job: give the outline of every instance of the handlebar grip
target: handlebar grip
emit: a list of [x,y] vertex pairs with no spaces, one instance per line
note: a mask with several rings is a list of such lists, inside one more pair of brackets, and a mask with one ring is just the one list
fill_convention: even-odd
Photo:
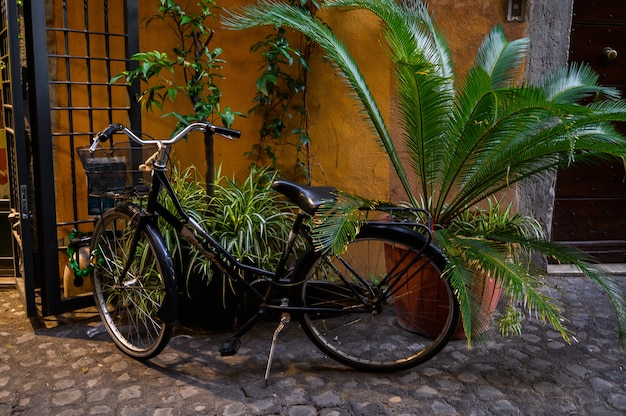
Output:
[[97,141],[101,142],[105,142],[110,139],[111,139],[112,135],[117,132],[120,128],[120,124],[110,124],[107,128],[96,135],[96,137]]
[[235,138],[239,138],[241,137],[241,133],[240,131],[224,127],[212,125],[211,130],[215,133],[223,136]]

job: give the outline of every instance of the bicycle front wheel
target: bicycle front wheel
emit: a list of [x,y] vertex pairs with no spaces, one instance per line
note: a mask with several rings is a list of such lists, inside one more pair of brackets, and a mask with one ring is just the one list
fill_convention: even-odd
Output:
[[151,224],[145,224],[140,228],[133,211],[125,206],[107,211],[97,223],[92,237],[91,246],[95,267],[91,276],[92,286],[97,308],[108,333],[119,348],[131,357],[139,359],[147,359],[155,356],[163,350],[170,338],[177,311],[177,294],[172,261],[158,232]]
[[459,322],[459,308],[450,285],[441,275],[446,262],[441,252],[422,235],[411,230],[388,226],[365,226],[340,256],[322,255],[311,252],[303,262],[300,275],[301,291],[298,302],[310,311],[303,314],[301,321],[304,331],[317,347],[333,359],[357,369],[376,372],[387,372],[407,369],[427,361],[439,352],[451,338]]

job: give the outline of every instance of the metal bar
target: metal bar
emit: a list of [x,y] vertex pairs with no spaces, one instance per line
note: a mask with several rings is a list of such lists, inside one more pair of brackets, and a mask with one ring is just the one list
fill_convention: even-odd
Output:
[[78,111],[87,111],[94,110],[99,111],[118,110],[122,111],[127,110],[132,107],[127,106],[117,107],[111,107],[107,106],[103,107],[95,107],[73,106],[51,106],[50,109],[53,110],[57,110],[61,111],[64,110],[69,112]]
[[[56,314],[92,304],[92,296],[85,296],[62,299],[59,281],[59,260],[58,227],[85,224],[94,220],[81,218],[77,206],[79,199],[74,189],[73,202],[73,221],[56,224],[56,208],[53,146],[55,140],[68,140],[73,157],[76,136],[89,137],[93,132],[76,132],[78,117],[85,115],[76,112],[85,112],[90,122],[81,129],[95,130],[93,124],[96,114],[105,112],[111,121],[122,112],[128,115],[133,130],[141,130],[140,104],[132,99],[130,105],[114,106],[113,93],[126,86],[108,84],[115,63],[126,62],[131,66],[137,64],[128,60],[128,56],[139,51],[138,30],[138,5],[136,0],[103,0],[105,10],[96,14],[88,14],[89,0],[62,0],[63,16],[63,27],[46,27],[46,5],[50,0],[32,0],[24,2],[24,20],[27,66],[28,70],[21,74],[17,4],[12,0],[0,0],[3,12],[8,9],[9,18],[2,21],[0,26],[9,21],[10,39],[2,45],[11,47],[11,78],[15,87],[10,91],[11,99],[3,99],[2,107],[14,156],[10,170],[17,172],[11,186],[11,202],[18,214],[13,217],[19,219],[14,228],[22,247],[21,262],[23,278],[18,278],[16,284],[22,296],[29,316],[37,315],[35,288],[37,283],[41,288],[42,315]],[[124,33],[110,33],[108,14],[110,10],[118,15],[120,9],[124,9]],[[69,35],[83,34],[85,42],[85,56],[77,56],[69,49],[72,39]],[[51,105],[50,86],[65,89],[68,101],[66,105]],[[49,80],[48,63],[56,60],[65,64],[65,73],[57,73],[66,80]],[[56,110],[69,123],[68,132],[52,132],[52,114]],[[71,27],[77,3],[83,4],[84,29]],[[87,88],[89,100],[86,106],[73,106],[77,94],[76,87]],[[94,56],[95,36],[104,36],[106,48],[105,56]],[[88,80],[72,81],[77,64],[87,67]],[[47,47],[50,33],[62,41],[55,46],[64,51],[48,54]],[[26,136],[24,118],[24,107],[30,111],[31,141]],[[98,96],[98,107],[91,100],[96,87],[106,87],[108,96]],[[95,62],[105,62],[106,74],[94,73]],[[28,102],[23,103],[21,79],[28,87]],[[3,71],[3,98],[9,96],[6,82],[6,67]],[[124,91],[134,97],[139,90],[137,83]],[[75,160],[72,156],[71,176],[76,177]],[[117,38],[124,40],[125,50],[120,50]],[[100,15],[104,20],[104,31],[99,24]],[[105,75],[107,80],[96,78]]]
[[49,57],[57,59],[64,59],[66,58],[78,60],[83,60],[90,59],[96,61],[103,61],[122,62],[126,62],[128,59],[117,58],[95,57],[91,57],[80,55],[58,54],[50,54]]
[[[139,52],[139,31],[138,2],[135,0],[124,0],[126,15],[124,22],[125,24],[124,28],[127,35],[126,42],[126,46],[127,58]],[[131,107],[128,111],[131,129],[137,131],[142,131],[141,108],[135,97],[139,96],[140,90],[139,82],[137,79],[128,89],[128,93],[130,98]],[[138,63],[135,61],[128,60],[128,69],[132,69],[137,67]]]
[[[104,0],[104,6],[106,11],[103,15],[104,19],[104,26],[106,33],[110,32],[108,16],[108,10],[109,4],[108,0]],[[111,36],[106,35],[105,38],[105,54],[107,58],[111,56],[111,51],[110,42]],[[111,109],[113,107],[112,96],[113,96],[110,84],[107,91],[108,93],[108,104]],[[111,79],[111,59],[106,60],[107,79]],[[109,109],[108,116],[109,123],[113,123],[113,112]],[[133,155],[137,152],[131,152]],[[127,56],[123,57],[127,59]]]
[[[47,32],[64,32],[80,34],[87,32],[87,30],[77,29],[73,29],[65,27],[63,28],[59,28],[49,27]],[[100,35],[106,35],[112,37],[117,37],[124,38],[128,36],[127,34],[118,34],[105,31],[89,31],[89,33]]]
[[110,82],[93,82],[87,83],[89,82],[71,81],[67,81],[51,80],[49,85],[64,85],[69,84],[77,86],[85,86],[89,85],[96,86],[110,86]]
[[25,13],[31,25],[25,25],[29,42],[27,42],[27,58],[33,70],[29,71],[28,77],[31,118],[31,131],[33,147],[33,163],[38,168],[34,170],[34,189],[39,192],[46,192],[45,198],[43,194],[35,199],[35,215],[37,250],[36,274],[41,278],[42,312],[45,316],[59,312],[60,289],[59,284],[59,266],[57,252],[56,219],[56,205],[53,162],[52,158],[53,152],[51,134],[50,96],[49,94],[45,1],[41,0],[32,0],[24,3]]

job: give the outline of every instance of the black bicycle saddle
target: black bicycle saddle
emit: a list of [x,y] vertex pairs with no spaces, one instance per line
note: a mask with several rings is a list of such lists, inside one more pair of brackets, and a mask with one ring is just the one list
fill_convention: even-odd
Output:
[[324,203],[336,201],[336,189],[332,187],[325,187],[301,185],[287,180],[277,180],[272,183],[272,189],[286,196],[289,200],[293,202],[300,208],[309,215],[313,215],[318,208]]

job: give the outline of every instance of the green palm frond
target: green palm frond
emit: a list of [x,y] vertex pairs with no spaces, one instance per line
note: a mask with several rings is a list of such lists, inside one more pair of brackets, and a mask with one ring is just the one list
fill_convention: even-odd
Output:
[[541,253],[548,257],[556,260],[563,264],[568,264],[578,269],[588,278],[595,282],[598,286],[607,296],[613,307],[616,314],[618,330],[618,339],[623,348],[626,344],[626,298],[618,283],[612,277],[607,275],[592,258],[574,248],[550,241],[544,240],[528,241],[528,246],[535,252]]
[[[446,148],[444,143],[442,125],[449,122],[454,104],[453,97],[440,89],[441,80],[428,75],[428,68],[415,66],[399,66],[398,73],[399,93],[402,105],[402,125],[405,131],[406,148],[409,155],[410,166],[418,178],[418,187],[417,191],[423,195],[432,196],[434,192],[433,186],[437,185],[437,173],[446,162],[445,155]],[[413,194],[415,190],[411,189],[409,195],[411,200],[417,200]]]
[[614,88],[598,85],[598,75],[589,65],[582,63],[572,63],[571,65],[562,67],[549,74],[540,83],[545,91],[548,98],[555,102],[565,102],[574,103],[594,95],[599,94],[611,99],[620,99],[620,91]]
[[492,81],[493,88],[496,89],[510,86],[513,82],[518,74],[519,67],[523,61],[529,46],[529,41],[526,37],[510,42],[505,38],[503,27],[499,25],[494,27],[484,40],[478,51],[475,65],[485,70],[490,77]]
[[376,209],[381,203],[339,191],[338,190],[335,201],[322,205],[315,215],[312,222],[313,223],[312,236],[314,245],[317,250],[325,251],[330,249],[332,252],[338,254],[343,252],[347,244],[355,238],[358,233],[360,228],[368,219],[369,210]]
[[447,238],[448,232],[444,229],[435,231],[435,236],[441,249],[448,253],[447,258],[447,264],[442,277],[448,280],[455,294],[460,310],[461,320],[464,330],[467,335],[468,346],[471,345],[474,324],[479,319],[477,302],[472,293],[471,284],[475,277],[475,272],[470,270],[466,266],[462,257],[451,255],[455,248],[452,244],[451,240]]
[[[425,5],[418,2],[405,2],[400,5],[389,6],[389,2],[379,2],[387,6],[386,14],[381,11],[376,12],[387,25],[383,35],[392,52],[391,57],[396,66],[396,75],[398,83],[398,92],[401,102],[401,124],[405,131],[406,148],[410,156],[411,167],[419,181],[417,191],[422,195],[432,196],[435,192],[432,185],[436,178],[436,173],[446,161],[444,150],[442,134],[445,130],[441,127],[449,122],[454,108],[454,74],[452,67],[449,48],[446,41],[436,29]],[[410,201],[416,201],[415,189],[411,188],[407,193]]]
[[[443,147],[435,144],[442,143],[442,126],[449,121],[454,107],[454,76],[449,48],[445,39],[437,30],[424,3],[404,1],[400,4],[384,1],[333,1],[332,6],[341,5],[355,7],[360,6],[373,12],[380,17],[385,24],[384,37],[389,48],[390,57],[395,64],[402,113],[401,122],[405,132],[406,146],[410,155],[411,167],[420,181],[419,191],[424,195],[431,195],[433,191],[431,184],[440,165],[445,162]],[[415,189],[404,187],[411,202],[416,203]]]
[[[528,47],[527,38],[508,42],[501,27],[494,28],[481,45],[475,62],[464,79],[456,81],[449,46],[433,21],[424,2],[417,0],[328,0],[321,6],[368,10],[379,17],[382,24],[382,40],[393,65],[400,110],[399,122],[404,130],[404,145],[408,157],[402,159],[370,90],[357,65],[344,44],[321,20],[287,4],[276,1],[263,0],[226,13],[225,25],[236,30],[263,25],[286,26],[302,33],[320,46],[346,83],[395,170],[412,206],[429,210],[436,226],[435,239],[448,255],[448,266],[445,272],[458,297],[464,326],[470,343],[477,304],[472,291],[477,272],[486,271],[500,279],[509,298],[522,304],[525,310],[549,323],[568,341],[569,334],[563,325],[560,308],[541,285],[542,277],[530,275],[527,263],[508,260],[513,248],[520,253],[538,253],[579,267],[606,292],[617,314],[620,341],[624,347],[626,328],[626,300],[613,282],[590,265],[584,255],[547,241],[540,234],[532,234],[529,229],[501,228],[484,232],[465,214],[481,212],[475,206],[514,185],[539,175],[544,175],[571,163],[601,157],[616,157],[626,160],[626,139],[611,126],[613,122],[626,121],[626,102],[620,100],[618,90],[597,85],[598,77],[586,64],[573,64],[551,73],[535,85],[516,85]],[[339,194],[337,205],[322,209],[316,218],[316,244],[338,251],[355,235],[364,220],[362,206],[372,206],[372,201]],[[502,209],[507,221],[516,219],[512,212]],[[458,227],[465,220],[469,232]],[[416,180],[409,181],[409,169]],[[581,104],[582,99],[595,102]]]
[[579,269],[588,277],[594,281],[605,293],[611,303],[616,314],[618,327],[618,340],[622,346],[626,345],[626,302],[624,294],[619,285],[613,278],[607,277],[605,273],[592,264],[577,261],[573,264]]
[[227,16],[223,18],[223,24],[227,27],[233,29],[243,29],[261,26],[285,26],[302,33],[314,41],[321,47],[338,69],[340,74],[351,89],[358,103],[367,115],[365,121],[376,132],[382,146],[390,158],[390,161],[406,191],[410,194],[410,184],[394,143],[378,106],[367,84],[354,59],[348,51],[344,43],[335,36],[331,29],[320,20],[297,7],[282,3],[266,1],[262,1],[254,5],[248,5],[234,11],[224,10]]
[[[558,308],[545,293],[548,289],[540,286],[541,279],[530,276],[528,270],[520,259],[514,259],[513,265],[507,260],[510,253],[502,250],[505,246],[517,246],[517,253],[536,253],[563,263],[575,266],[596,283],[605,293],[612,304],[617,316],[618,334],[619,341],[623,346],[626,339],[626,299],[618,284],[593,263],[593,259],[576,249],[556,242],[546,240],[532,220],[519,214],[506,214],[507,209],[498,214],[499,219],[488,218],[484,219],[491,227],[487,230],[470,224],[464,227],[461,219],[445,232],[437,233],[437,242],[442,242],[464,259],[459,267],[464,267],[468,264],[473,264],[473,270],[479,264],[479,269],[488,270],[504,278],[503,286],[507,296],[524,305],[529,314],[537,315],[542,321],[549,323],[563,335],[566,340],[568,332],[561,324],[564,320]],[[486,211],[482,215],[492,215],[498,211],[496,206]],[[500,227],[492,227],[500,222]]]
[[399,4],[387,1],[355,0],[329,0],[323,5],[330,7],[358,8],[368,10],[377,15],[384,23],[384,36],[390,49],[390,55],[394,62],[412,65],[417,61],[431,63],[432,71],[439,77],[452,81],[454,74],[450,50],[446,39],[437,29],[425,3],[404,0]]
[[[449,257],[454,259],[447,271],[447,275],[455,292],[460,305],[464,305],[462,309],[462,315],[465,332],[468,336],[468,344],[471,343],[472,337],[477,335],[474,330],[479,322],[480,299],[476,298],[476,293],[471,288],[490,275],[503,288],[505,296],[522,305],[528,314],[550,324],[556,330],[562,335],[563,339],[569,342],[569,332],[563,325],[564,318],[558,305],[550,295],[545,293],[547,289],[541,285],[539,280],[531,276],[523,265],[510,261],[506,252],[502,250],[502,245],[497,242],[482,238],[475,238],[458,235],[442,230],[436,232],[437,241],[446,251]],[[475,279],[476,272],[485,275],[480,279]]]

